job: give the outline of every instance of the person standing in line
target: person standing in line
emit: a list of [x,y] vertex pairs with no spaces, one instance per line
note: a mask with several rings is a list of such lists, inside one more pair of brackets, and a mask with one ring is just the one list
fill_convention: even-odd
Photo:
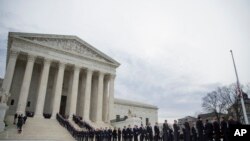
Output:
[[195,123],[194,123],[191,129],[192,137],[191,136],[192,141],[197,141],[197,133],[195,127]]
[[117,141],[117,131],[116,127],[115,127],[112,133],[113,141]]
[[170,129],[168,124],[166,119],[163,125],[163,141],[167,141],[168,139],[168,135],[169,129]]
[[118,128],[118,141],[121,141],[121,135],[122,133],[120,128]]
[[196,128],[198,132],[198,141],[203,141],[203,132],[204,128],[201,118],[202,117],[198,117],[198,119],[196,123]]
[[122,138],[123,136],[122,141],[127,141],[127,132],[126,127],[125,125],[122,131]]
[[214,140],[216,141],[220,141],[220,126],[218,120],[217,122],[217,118],[214,118],[213,126]]
[[212,125],[208,120],[207,118],[205,125],[205,141],[211,141],[213,139],[212,136],[213,126]]
[[221,127],[221,131],[223,139],[223,141],[228,141],[229,140],[228,137],[228,129],[227,122],[226,122],[224,117],[221,117],[221,125],[220,123]]
[[144,132],[144,128],[142,123],[140,129],[139,127],[140,137],[140,141],[143,141],[145,136]]
[[159,139],[160,134],[160,130],[158,124],[158,122],[156,122],[154,128],[155,138],[154,136],[155,141],[158,141]]
[[174,127],[174,141],[179,141],[179,132],[180,128],[177,123],[177,120],[174,120],[173,129]]
[[185,134],[186,132],[185,139],[186,141],[190,141],[190,126],[187,120],[187,118],[184,124],[185,128]]
[[152,141],[153,141],[153,131],[151,125],[151,123],[149,122],[147,127],[147,131],[149,136],[149,140]]
[[133,129],[133,131],[134,141],[138,141],[139,130],[136,124]]
[[18,116],[17,129],[18,127],[18,133],[21,133],[22,131],[23,122],[23,118],[22,114]]
[[112,141],[112,133],[113,135],[112,131],[111,126],[108,130],[108,141]]

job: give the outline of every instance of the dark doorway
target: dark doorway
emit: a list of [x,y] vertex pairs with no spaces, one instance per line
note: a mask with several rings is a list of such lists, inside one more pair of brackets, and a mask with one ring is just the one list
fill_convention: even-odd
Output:
[[66,106],[67,96],[61,96],[61,101],[60,108],[60,112],[59,113],[64,116],[65,116],[65,112]]

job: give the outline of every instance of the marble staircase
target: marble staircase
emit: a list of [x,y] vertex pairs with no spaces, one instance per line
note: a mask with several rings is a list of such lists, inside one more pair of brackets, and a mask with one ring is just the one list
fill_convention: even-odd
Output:
[[25,125],[23,126],[23,130],[21,134],[17,133],[17,130],[16,125],[13,125],[13,116],[8,116],[6,119],[7,125],[8,125],[5,131],[0,133],[0,140],[28,140],[32,141],[33,140],[46,141],[44,140],[51,141],[75,141],[75,140],[65,128],[60,125],[56,119],[33,118],[28,118]]

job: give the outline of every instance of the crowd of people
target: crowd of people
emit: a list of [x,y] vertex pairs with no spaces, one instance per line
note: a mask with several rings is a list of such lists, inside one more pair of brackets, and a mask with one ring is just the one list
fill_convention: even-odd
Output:
[[81,119],[81,117],[73,116],[73,121],[84,130],[78,130],[73,127],[68,120],[64,118],[58,114],[57,119],[61,125],[65,127],[71,134],[76,140],[83,141],[89,141],[87,140],[94,141],[92,140],[101,141],[178,141],[182,140],[187,141],[219,141],[223,138],[223,141],[229,141],[229,126],[239,124],[241,123],[235,121],[231,116],[227,122],[223,116],[220,122],[215,119],[211,121],[206,120],[204,124],[202,120],[199,116],[196,123],[191,125],[190,126],[188,121],[186,121],[183,126],[179,126],[176,120],[174,121],[173,128],[169,126],[166,119],[162,128],[156,122],[153,128],[149,122],[145,127],[142,123],[140,127],[136,126],[132,127],[129,125],[122,128],[99,128],[95,129]]

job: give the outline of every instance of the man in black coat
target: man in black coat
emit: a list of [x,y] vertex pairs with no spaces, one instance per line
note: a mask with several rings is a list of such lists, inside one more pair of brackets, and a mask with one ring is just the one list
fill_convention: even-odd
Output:
[[185,140],[186,141],[190,141],[190,126],[187,120],[187,118],[185,122],[184,121],[185,133],[185,138],[184,136]]
[[136,124],[133,129],[133,131],[134,141],[138,141],[139,129]]
[[112,135],[113,141],[117,141],[117,129],[115,127],[112,133]]
[[111,141],[112,139],[112,129],[110,127],[108,130],[108,141]]
[[174,120],[173,128],[174,130],[174,141],[179,141],[179,131],[180,129],[177,123],[177,120]]
[[128,138],[128,141],[132,141],[133,139],[133,132],[130,125],[128,125],[128,128],[126,130]]
[[121,141],[121,135],[122,133],[120,128],[118,128],[118,141]]
[[150,123],[148,123],[147,130],[148,136],[150,141],[154,140],[153,139],[153,131]]
[[212,123],[209,122],[207,118],[205,126],[205,141],[212,141],[213,139],[213,127]]
[[143,141],[145,137],[143,124],[141,124],[141,127],[139,129],[140,137],[140,141]]
[[223,141],[228,141],[228,129],[227,122],[226,122],[224,117],[222,117],[221,120],[221,131],[223,139]]
[[217,122],[217,118],[215,118],[213,123],[213,127],[214,139],[216,141],[220,141],[220,126],[218,120]]
[[198,117],[198,119],[196,123],[196,128],[198,132],[198,141],[203,141],[203,132],[204,128],[201,118],[202,117]]
[[156,141],[160,140],[159,139],[160,134],[160,130],[157,122],[156,121],[154,128],[155,138],[154,136],[155,140]]
[[170,128],[169,127],[168,122],[167,124],[167,120],[165,120],[165,123],[163,125],[163,141],[167,141],[168,137],[168,133]]
[[127,141],[127,135],[126,126],[124,126],[124,128],[122,130],[122,135],[123,139],[121,140],[126,141]]
[[197,134],[196,130],[194,126],[193,125],[191,129],[192,135],[192,141],[197,141]]

